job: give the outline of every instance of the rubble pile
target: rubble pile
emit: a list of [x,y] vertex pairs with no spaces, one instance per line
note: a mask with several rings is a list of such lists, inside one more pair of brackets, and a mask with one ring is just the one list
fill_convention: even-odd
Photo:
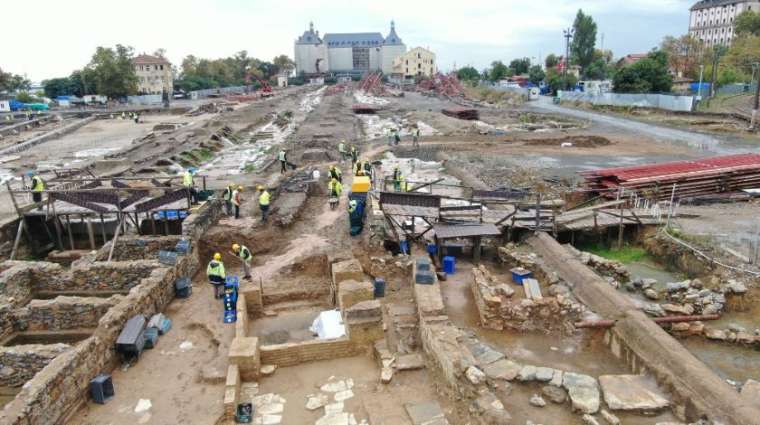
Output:
[[531,331],[544,330],[545,332],[560,331],[572,332],[573,326],[585,309],[566,294],[556,293],[552,296],[530,299],[515,295],[515,290],[507,284],[497,280],[483,265],[472,270],[474,277],[472,284],[472,288],[480,316],[482,326],[490,329],[501,330],[508,328],[523,331]]
[[[624,283],[630,281],[630,274],[623,264],[617,261],[606,259],[592,253],[580,251],[571,245],[568,244],[564,246],[568,251],[577,257],[581,263],[588,266],[602,276],[614,278],[615,282],[620,282]],[[616,287],[619,287],[619,284],[612,284]]]

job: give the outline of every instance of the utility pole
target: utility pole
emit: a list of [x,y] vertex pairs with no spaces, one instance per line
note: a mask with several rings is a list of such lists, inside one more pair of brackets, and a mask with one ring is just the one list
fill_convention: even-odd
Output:
[[717,72],[719,64],[721,57],[726,53],[726,47],[722,45],[716,45],[713,49],[713,64],[711,84],[710,91],[710,96],[714,98],[715,92],[715,84],[717,77]]
[[704,64],[701,64],[700,67],[700,74],[698,90],[698,100],[702,101],[701,100],[701,95],[703,80]]
[[563,68],[563,73],[566,77],[569,66],[569,51],[570,41],[574,34],[574,30],[573,28],[569,28],[564,30],[563,29],[564,37],[566,40],[566,54],[564,59],[565,63],[564,70]]
[[754,129],[757,128],[759,109],[760,111],[760,71],[756,83],[756,87],[752,114],[751,123],[750,127]]

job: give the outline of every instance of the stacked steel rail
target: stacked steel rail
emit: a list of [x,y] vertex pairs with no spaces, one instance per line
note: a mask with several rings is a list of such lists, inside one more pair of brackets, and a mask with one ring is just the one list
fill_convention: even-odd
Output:
[[454,73],[448,75],[439,73],[429,79],[423,80],[418,84],[418,88],[427,91],[433,91],[442,96],[455,97],[462,96],[463,92],[463,89],[457,77]]
[[654,199],[684,198],[735,192],[740,190],[760,187],[760,154],[740,154],[695,160],[679,161],[639,166],[612,168],[581,172],[589,189],[611,198],[616,196],[621,188]]
[[370,94],[378,96],[385,94],[385,88],[382,82],[382,73],[377,72],[375,73],[368,73],[364,75],[362,79],[359,83],[359,90],[364,92]]

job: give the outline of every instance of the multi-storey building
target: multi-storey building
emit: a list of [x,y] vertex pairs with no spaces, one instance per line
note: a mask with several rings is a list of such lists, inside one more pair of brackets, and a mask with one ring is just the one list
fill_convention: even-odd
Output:
[[407,79],[418,77],[432,77],[437,71],[437,65],[435,53],[421,47],[417,47],[395,58],[393,64],[393,75]]
[[133,58],[133,63],[138,80],[138,94],[162,94],[166,92],[170,98],[173,92],[173,77],[171,63],[164,58],[150,55],[143,54]]
[[294,43],[294,52],[297,74],[344,73],[359,74],[370,71],[381,71],[388,74],[392,72],[393,60],[400,55],[406,52],[406,46],[395,31],[395,25],[392,21],[389,34],[384,38],[381,33],[344,33],[326,34],[320,36],[319,31],[315,31],[313,23]]
[[695,38],[702,40],[707,46],[722,45],[730,45],[735,36],[735,22],[737,17],[745,11],[751,11],[760,12],[760,0],[702,0],[694,4],[690,9],[690,16],[689,33]]

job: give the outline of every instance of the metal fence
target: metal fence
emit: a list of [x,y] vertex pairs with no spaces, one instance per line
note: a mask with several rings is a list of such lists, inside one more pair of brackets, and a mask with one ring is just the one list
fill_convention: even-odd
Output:
[[717,94],[722,95],[741,94],[745,93],[750,94],[755,92],[757,83],[753,84],[739,83],[741,84],[733,84],[722,86],[717,89]]
[[219,95],[223,95],[239,93],[245,93],[251,86],[233,86],[229,87],[217,88],[193,91],[189,92],[190,99],[199,99],[206,98],[210,96]]
[[127,103],[134,105],[159,105],[163,103],[162,95],[157,94],[155,95],[150,95],[128,96],[127,99]]
[[580,92],[575,92],[559,91],[558,96],[563,101],[570,101],[587,102],[595,105],[614,106],[621,106],[625,107],[629,106],[640,107],[656,108],[674,111],[681,111],[688,112],[692,111],[695,103],[694,96],[683,96],[659,94],[649,94],[645,93],[637,94],[610,93],[596,94],[592,94]]

